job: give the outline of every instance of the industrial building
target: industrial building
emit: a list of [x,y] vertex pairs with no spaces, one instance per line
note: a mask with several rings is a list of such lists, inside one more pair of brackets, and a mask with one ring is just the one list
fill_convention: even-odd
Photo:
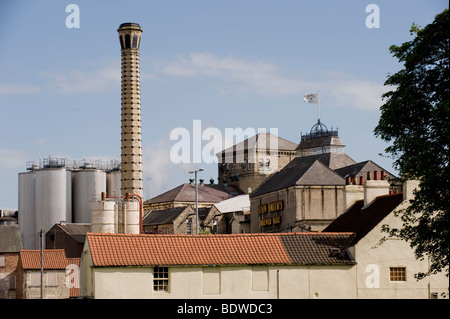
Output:
[[364,198],[364,192],[373,193],[377,196],[386,194],[394,190],[388,180],[394,176],[381,167],[371,161],[358,163],[344,152],[344,145],[340,139],[337,130],[329,129],[319,120],[312,128],[310,132],[301,136],[301,140],[296,149],[296,157],[280,170],[266,178],[255,191],[250,194],[251,208],[251,229],[252,233],[263,232],[282,232],[296,227],[309,231],[321,231],[357,200]]
[[423,280],[418,280],[413,276],[419,272],[426,272],[429,266],[427,258],[417,260],[413,250],[406,241],[386,236],[380,229],[385,223],[396,227],[401,223],[394,212],[407,207],[414,194],[413,190],[418,186],[417,181],[406,181],[403,185],[403,192],[371,197],[359,200],[322,232],[204,235],[88,234],[80,262],[80,297],[101,299],[108,298],[191,299],[255,299],[259,298],[272,299],[392,299],[435,299],[448,298],[448,279],[443,272],[434,274]]
[[62,222],[71,223],[91,223],[91,204],[100,199],[101,194],[109,190],[120,189],[120,181],[117,177],[121,166],[117,161],[85,160],[78,161],[65,158],[48,157],[37,162],[27,162],[27,172],[19,173],[19,211],[18,218],[24,249],[38,249],[40,244],[39,239],[41,229],[44,233],[52,228],[54,224]]
[[139,51],[142,30],[138,23],[123,23],[118,29],[122,63],[122,72],[121,161],[104,162],[100,160],[88,161],[79,161],[66,158],[50,157],[34,162],[27,163],[27,171],[19,174],[19,223],[24,249],[38,249],[40,245],[40,233],[46,233],[57,223],[92,223],[92,231],[101,232],[137,233],[142,232],[143,193],[141,131],[140,96]]

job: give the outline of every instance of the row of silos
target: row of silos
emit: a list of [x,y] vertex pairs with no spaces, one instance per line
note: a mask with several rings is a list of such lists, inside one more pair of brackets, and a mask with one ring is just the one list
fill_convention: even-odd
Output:
[[62,161],[49,161],[44,165],[35,165],[27,167],[30,171],[19,173],[19,194],[18,211],[19,223],[24,249],[39,249],[39,235],[41,230],[47,232],[53,225],[62,221],[69,223],[91,223],[91,203],[99,199],[102,192],[106,192],[108,187],[107,182],[111,174],[115,174],[114,188],[120,190],[120,170],[108,171],[94,167],[86,166],[73,167]]
[[139,202],[132,200],[125,201],[123,200],[100,200],[92,203],[92,227],[91,229],[93,233],[115,233],[140,234],[140,211]]

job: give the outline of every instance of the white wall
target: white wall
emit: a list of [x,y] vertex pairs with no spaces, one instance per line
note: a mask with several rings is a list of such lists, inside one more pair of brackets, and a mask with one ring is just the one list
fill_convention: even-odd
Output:
[[108,298],[167,298],[174,299],[195,298],[212,299],[216,298],[255,299],[262,298],[266,299],[287,298],[355,298],[356,294],[355,273],[355,265],[345,266],[258,266],[186,267],[169,267],[169,292],[153,291],[153,267],[120,267],[94,268],[94,297],[99,299]]
[[[393,238],[389,238],[388,234],[381,231],[382,225],[388,224],[392,227],[401,227],[400,219],[391,214],[383,220],[369,233],[356,244],[354,248],[354,257],[357,261],[357,270],[358,298],[409,298],[416,298],[427,299],[434,292],[446,292],[448,297],[448,278],[443,274],[436,275],[417,281],[414,275],[420,272],[427,272],[428,266],[428,262],[426,258],[423,260],[416,260],[413,250],[406,241]],[[390,267],[406,267],[406,281],[390,281]],[[397,209],[406,207],[404,202]]]

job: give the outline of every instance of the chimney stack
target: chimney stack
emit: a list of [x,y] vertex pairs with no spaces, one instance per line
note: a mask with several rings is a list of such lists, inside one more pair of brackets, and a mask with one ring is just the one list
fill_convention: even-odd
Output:
[[415,196],[414,192],[419,189],[420,180],[405,180],[403,183],[402,192],[403,190],[403,200],[408,201],[413,200]]
[[122,107],[121,154],[121,195],[128,193],[143,196],[142,150],[141,141],[141,124],[140,91],[139,51],[142,30],[138,23],[122,23],[118,29],[119,37],[121,48],[121,67]]
[[364,186],[364,206],[366,206],[372,202],[376,197],[389,194],[389,190],[390,186],[388,181],[384,179],[379,179],[379,173],[378,171],[374,171],[374,179],[370,179],[371,175],[368,171],[367,176],[368,180],[365,181]]

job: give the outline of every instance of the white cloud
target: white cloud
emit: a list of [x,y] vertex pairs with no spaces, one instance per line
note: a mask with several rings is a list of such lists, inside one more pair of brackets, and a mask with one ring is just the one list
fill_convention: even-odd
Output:
[[120,89],[121,75],[121,70],[119,65],[107,65],[102,68],[88,71],[71,70],[64,74],[56,73],[43,73],[43,75],[48,77],[52,80],[50,84],[58,89],[61,93],[87,93],[107,91]]
[[285,75],[279,67],[271,63],[260,60],[248,60],[231,57],[218,57],[211,53],[192,53],[188,57],[178,56],[176,61],[166,63],[161,67],[161,72],[167,75],[182,77],[210,77],[222,81],[220,85],[215,84],[221,94],[244,94],[249,93],[261,96],[283,96],[298,95],[301,100],[304,94],[314,93],[319,90],[326,94],[332,104],[339,107],[343,106],[352,108],[368,110],[377,110],[381,104],[381,95],[386,91],[383,84],[353,77],[347,74],[336,72],[329,72],[321,81],[312,81],[299,75],[294,77]]
[[25,154],[21,151],[17,150],[5,149],[0,148],[0,170],[5,169],[14,169],[20,167],[24,167],[26,163],[26,158]]
[[348,106],[354,108],[365,110],[378,110],[383,103],[382,100],[381,95],[389,90],[381,83],[358,79],[344,74],[331,73],[329,77],[324,84],[323,90],[332,100],[334,105],[339,106]]
[[187,172],[193,168],[191,164],[174,164],[170,159],[170,149],[173,145],[168,138],[143,146],[143,163],[144,185],[144,197],[151,198],[169,190],[183,183],[187,182],[190,176]]
[[42,91],[42,88],[38,86],[32,85],[27,85],[3,84],[4,85],[0,85],[0,94],[28,94],[37,93]]
[[209,53],[191,53],[188,58],[178,56],[175,62],[166,63],[162,68],[161,72],[169,75],[183,77],[189,77],[204,76],[217,78],[229,84],[220,88],[223,93],[251,93],[266,96],[272,96],[292,94],[299,94],[302,87],[309,86],[312,84],[301,80],[286,78],[288,77],[282,75],[280,70],[276,65],[260,60],[247,60],[230,57],[221,58]]
[[46,138],[40,138],[36,140],[35,143],[37,145],[43,145],[47,143],[48,141],[48,139]]

